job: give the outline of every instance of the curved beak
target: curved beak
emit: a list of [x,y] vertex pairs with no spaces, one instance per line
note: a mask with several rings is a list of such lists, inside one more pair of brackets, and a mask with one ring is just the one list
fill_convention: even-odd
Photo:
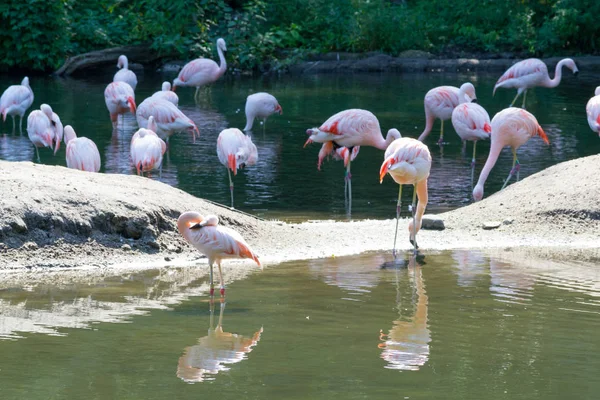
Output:
[[473,98],[471,101],[472,103],[476,103],[477,105],[478,101],[477,98]]
[[576,68],[573,72],[573,73],[576,77],[579,73],[579,70],[577,69]]
[[389,169],[393,161],[393,157],[390,157],[384,161],[380,169],[380,183],[382,183],[382,181]]

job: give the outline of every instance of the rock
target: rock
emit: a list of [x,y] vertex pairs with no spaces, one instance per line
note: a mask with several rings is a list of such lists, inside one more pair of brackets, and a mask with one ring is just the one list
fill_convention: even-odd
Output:
[[445,225],[443,219],[435,215],[434,215],[427,214],[422,217],[422,224],[421,229],[430,230],[443,230],[445,229]]
[[486,230],[490,230],[499,228],[502,224],[502,222],[498,221],[486,221],[488,222],[484,222],[482,227]]
[[419,50],[405,50],[398,55],[399,58],[423,58],[427,59],[434,58],[432,54],[428,52]]
[[173,260],[172,259],[172,258],[168,256],[166,256],[165,255],[164,260],[168,262]]
[[508,218],[503,221],[504,226],[505,225],[509,225],[513,223],[514,222],[514,218]]
[[121,247],[122,250],[126,251],[130,251],[132,249],[130,245],[128,244],[123,244]]
[[22,247],[27,250],[34,250],[38,249],[38,245],[34,242],[25,242]]
[[160,249],[160,244],[153,240],[150,240],[145,243],[150,247],[156,249]]

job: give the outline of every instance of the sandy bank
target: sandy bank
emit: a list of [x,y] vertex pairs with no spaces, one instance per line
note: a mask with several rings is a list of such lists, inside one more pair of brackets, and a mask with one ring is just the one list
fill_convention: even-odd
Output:
[[[0,161],[0,270],[25,270],[42,267],[120,267],[141,268],[164,265],[206,264],[204,260],[198,262],[199,254],[178,235],[175,222],[180,213],[187,210],[197,210],[204,214],[217,214],[223,224],[238,230],[267,264],[288,260],[348,255],[368,251],[391,250],[395,220],[366,220],[350,222],[323,221],[294,224],[261,220],[200,199],[162,183],[135,176],[87,173],[54,166]],[[545,257],[577,259],[588,261],[600,260],[600,154],[559,164],[527,178],[480,202],[442,215],[446,225],[445,231],[420,231],[419,242],[423,253],[456,248],[501,249],[523,247]],[[409,250],[406,219],[400,225],[400,247]],[[496,230],[483,230],[484,221],[504,222]]]

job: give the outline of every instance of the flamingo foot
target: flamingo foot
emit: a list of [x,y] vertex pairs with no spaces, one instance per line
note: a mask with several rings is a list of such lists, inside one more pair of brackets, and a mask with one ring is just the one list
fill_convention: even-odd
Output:
[[475,162],[474,158],[471,162],[471,168],[474,168],[475,166]]
[[520,170],[520,164],[517,162],[513,168],[511,169],[510,174],[512,175],[516,175]]
[[211,287],[210,290],[210,295],[211,297],[214,296],[214,287]]
[[352,174],[348,172],[345,175],[345,179],[346,181],[350,181],[352,177]]
[[226,288],[222,287],[220,289],[220,295],[223,296],[225,295],[225,289]]

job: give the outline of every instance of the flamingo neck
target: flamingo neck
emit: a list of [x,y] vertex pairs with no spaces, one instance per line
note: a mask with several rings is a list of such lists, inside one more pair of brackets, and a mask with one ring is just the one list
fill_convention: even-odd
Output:
[[374,146],[375,147],[381,150],[386,150],[393,141],[399,137],[398,135],[392,132],[388,132],[385,139],[383,139],[383,135],[379,135],[377,142]]
[[225,57],[222,49],[220,48],[222,47],[218,47],[218,53],[220,61],[219,70],[218,68],[217,78],[223,75],[225,72],[227,68],[227,65]]
[[483,193],[483,188],[486,181],[490,173],[498,159],[500,153],[503,147],[502,144],[496,143],[492,137],[492,141],[489,154],[485,164],[481,172],[475,188],[480,188]]
[[562,77],[562,68],[566,62],[565,60],[561,60],[556,66],[555,71],[555,75],[553,79],[548,78],[545,86],[551,88],[558,86],[561,81]]

